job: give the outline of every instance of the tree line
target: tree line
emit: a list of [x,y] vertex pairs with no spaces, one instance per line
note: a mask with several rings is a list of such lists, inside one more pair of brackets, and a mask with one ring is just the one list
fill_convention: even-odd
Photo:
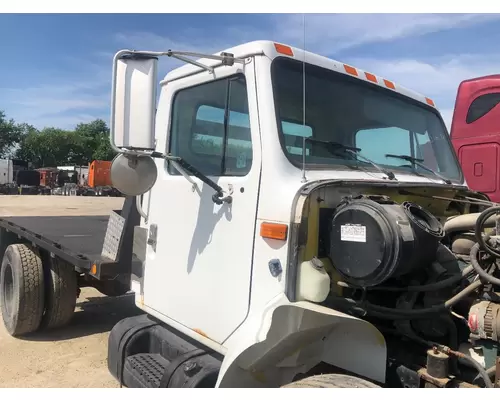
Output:
[[39,130],[30,124],[17,122],[8,118],[4,112],[0,110],[0,158],[14,158],[33,163],[34,168],[59,166],[64,165],[86,165],[94,160],[112,160],[115,154],[109,143],[109,128],[104,120],[98,119],[88,123],[77,124],[74,130],[66,130],[53,127],[49,127]]

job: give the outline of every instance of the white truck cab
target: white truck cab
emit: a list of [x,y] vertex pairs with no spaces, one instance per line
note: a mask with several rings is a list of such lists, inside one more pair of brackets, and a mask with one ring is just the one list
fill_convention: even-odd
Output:
[[[460,278],[468,266],[453,247],[455,237],[471,230],[460,218],[485,206],[484,196],[469,192],[442,118],[432,100],[381,77],[346,64],[279,43],[256,40],[211,56],[182,52],[119,51],[114,58],[111,127],[111,142],[118,154],[111,169],[113,185],[127,195],[136,196],[141,222],[135,229],[131,285],[137,306],[146,314],[120,321],[110,334],[108,363],[111,373],[127,387],[304,387],[405,386],[478,384],[474,365],[460,366],[465,372],[456,374],[455,346],[469,342],[470,333],[453,316],[451,306],[463,306],[463,296],[446,304],[469,275]],[[157,88],[158,59],[162,56],[179,58],[187,64],[168,73]],[[438,291],[419,290],[420,285],[439,285],[448,278],[454,282]],[[446,225],[451,217],[458,228],[449,233]],[[436,362],[446,366],[445,376],[434,367]],[[481,361],[485,370],[490,361]]]

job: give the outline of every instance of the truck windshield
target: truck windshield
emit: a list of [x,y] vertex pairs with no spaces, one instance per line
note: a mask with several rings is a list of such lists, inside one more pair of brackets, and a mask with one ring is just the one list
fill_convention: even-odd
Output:
[[[359,160],[337,156],[323,146],[312,145],[312,141],[306,141],[306,168],[324,169],[354,167],[363,162],[363,156],[381,167],[400,173],[415,173],[435,178],[431,170],[452,181],[462,183],[463,177],[445,127],[440,117],[432,108],[399,94],[335,71],[287,58],[278,58],[273,61],[272,71],[273,87],[280,138],[285,153],[290,161],[299,168],[302,164],[302,157],[304,137],[351,146],[359,149]],[[387,157],[389,153],[421,160],[422,167],[402,158]],[[304,83],[302,74],[305,69],[305,114],[303,93]],[[367,162],[365,168],[375,168]]]

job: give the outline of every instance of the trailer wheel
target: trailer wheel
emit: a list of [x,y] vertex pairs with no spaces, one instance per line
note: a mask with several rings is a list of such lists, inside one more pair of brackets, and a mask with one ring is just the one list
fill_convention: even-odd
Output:
[[39,327],[42,318],[44,307],[44,279],[42,263],[41,259],[37,251],[30,248],[24,244],[14,244],[7,247],[2,261],[0,275],[1,308],[4,324],[9,334],[13,336],[18,336],[36,331]]
[[322,375],[313,375],[282,386],[282,388],[381,388],[378,385],[360,378],[352,376],[340,374],[324,374]]
[[76,304],[78,286],[76,274],[72,266],[57,258],[50,258],[46,264],[47,272],[45,311],[42,319],[41,326],[44,329],[53,329],[61,327],[68,324],[73,316]]

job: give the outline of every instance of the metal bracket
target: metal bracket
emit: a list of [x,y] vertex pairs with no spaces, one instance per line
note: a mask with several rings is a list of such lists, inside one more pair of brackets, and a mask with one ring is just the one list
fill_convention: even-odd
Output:
[[156,252],[157,238],[157,232],[158,228],[156,224],[151,224],[149,230],[149,236],[148,234],[147,244],[152,246],[154,251]]

